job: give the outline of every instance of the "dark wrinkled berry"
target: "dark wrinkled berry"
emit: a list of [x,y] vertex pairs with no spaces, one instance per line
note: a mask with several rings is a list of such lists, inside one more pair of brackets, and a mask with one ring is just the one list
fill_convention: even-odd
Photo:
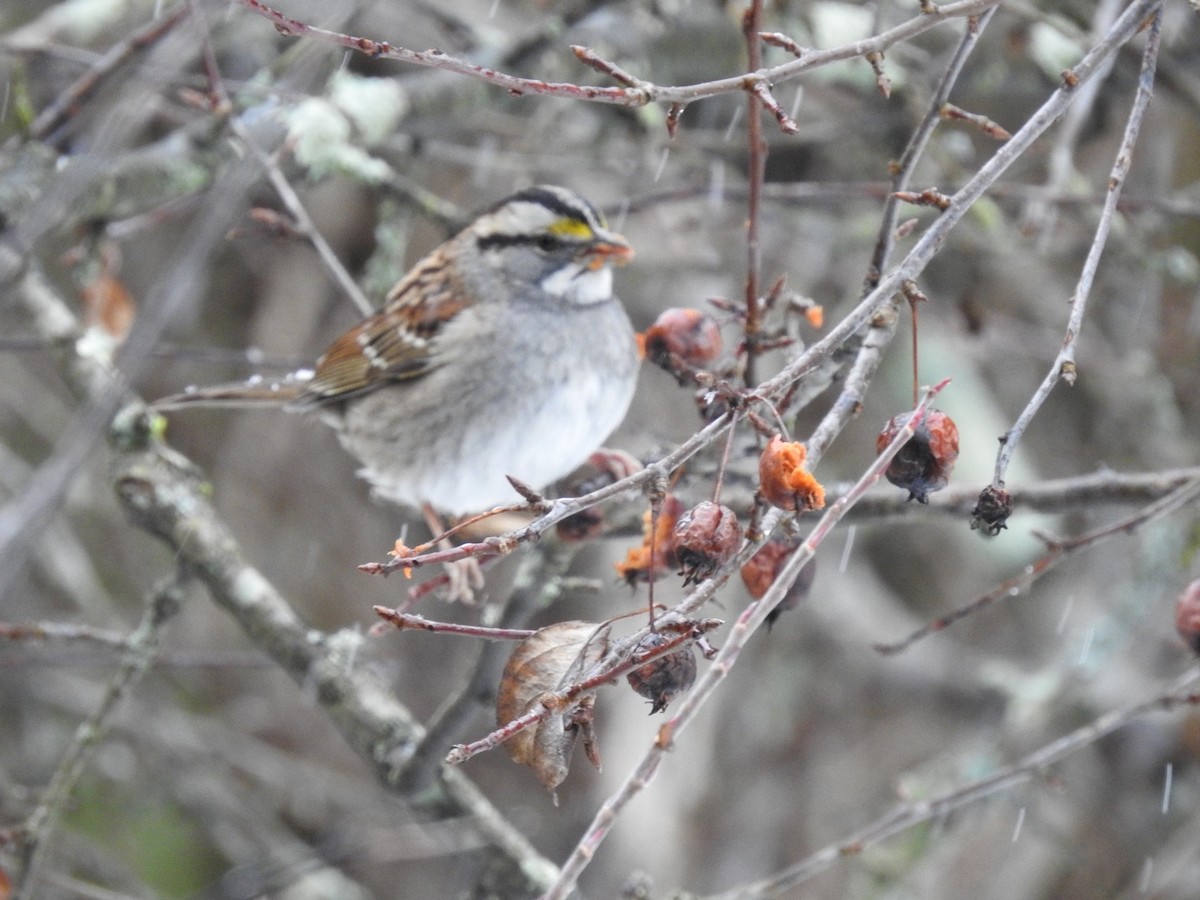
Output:
[[1007,521],[1012,511],[1012,499],[1007,491],[994,485],[989,485],[982,490],[972,511],[971,528],[980,531],[989,536],[994,536],[1007,527]]
[[[938,410],[930,409],[925,414],[911,439],[903,446],[890,463],[885,473],[890,482],[909,491],[909,498],[924,504],[928,502],[928,494],[940,490],[946,486],[958,454],[958,430],[952,419]],[[891,419],[877,438],[877,454],[882,452],[908,421],[910,413],[901,413]]]
[[728,507],[708,501],[703,501],[680,517],[675,529],[673,542],[677,559],[686,584],[698,582],[708,577],[734,556],[741,545],[742,530],[735,514]]
[[[646,663],[632,670],[627,676],[628,683],[637,693],[651,701],[650,715],[663,711],[675,697],[691,688],[697,676],[697,663],[693,648],[690,644],[681,649]],[[640,645],[645,650],[650,650],[663,644],[668,638],[661,634],[651,633]]]

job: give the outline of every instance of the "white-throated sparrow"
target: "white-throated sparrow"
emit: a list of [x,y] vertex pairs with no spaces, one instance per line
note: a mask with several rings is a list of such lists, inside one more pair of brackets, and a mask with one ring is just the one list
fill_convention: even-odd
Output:
[[634,253],[623,237],[609,230],[601,214],[580,195],[558,186],[539,186],[522,190],[493,205],[464,229],[423,258],[389,293],[382,308],[333,342],[313,367],[274,381],[258,379],[239,385],[192,389],[153,404],[158,410],[193,404],[282,404],[293,410],[316,410],[336,431],[344,447],[363,463],[360,472],[382,497],[407,505],[460,515],[514,500],[506,474],[540,488],[566,475],[589,456],[623,419],[632,397],[639,360],[634,332],[624,309],[613,294],[611,265],[627,262]]

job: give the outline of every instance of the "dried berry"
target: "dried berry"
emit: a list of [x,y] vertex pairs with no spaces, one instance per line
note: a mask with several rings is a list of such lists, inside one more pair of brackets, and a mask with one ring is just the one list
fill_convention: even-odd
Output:
[[[780,571],[799,545],[798,541],[774,538],[764,544],[760,549],[741,569],[742,580],[752,597],[759,600],[775,581]],[[782,599],[767,616],[766,622],[769,629],[782,613],[796,607],[808,594],[814,581],[816,568],[815,560],[810,559],[800,572]]]
[[[575,471],[563,486],[564,496],[576,497],[585,495],[614,483],[621,475],[615,467],[599,465],[592,459]],[[556,533],[561,540],[570,542],[585,541],[596,537],[603,532],[605,524],[603,512],[598,506],[592,506],[568,517],[556,524]]]
[[663,312],[644,335],[645,358],[679,377],[689,369],[702,367],[716,359],[723,351],[723,341],[719,328],[713,318],[700,310],[688,308],[672,308]]
[[[928,502],[928,493],[940,490],[946,486],[958,454],[958,430],[952,419],[938,410],[929,409],[917,427],[913,436],[899,451],[889,465],[885,473],[890,482],[909,491],[909,498],[924,504]],[[877,454],[884,450],[908,420],[910,413],[903,413],[892,417],[877,438]]]
[[676,557],[686,584],[698,582],[710,576],[733,557],[741,546],[742,529],[733,511],[727,507],[710,501],[703,501],[680,517],[673,536]]
[[973,530],[979,530],[989,536],[994,536],[1008,527],[1006,523],[1012,511],[1012,501],[1008,491],[994,485],[989,485],[981,491],[972,513],[970,525]]
[[683,511],[682,503],[672,495],[667,495],[661,505],[656,522],[650,510],[645,513],[643,519],[643,539],[640,545],[629,550],[624,560],[615,564],[619,576],[631,586],[641,581],[651,581],[676,567],[677,563],[674,540],[675,527]]
[[769,503],[784,510],[801,512],[824,507],[824,489],[804,467],[807,454],[806,446],[799,442],[785,442],[776,434],[770,440],[759,461],[760,492]]
[[[675,697],[691,688],[695,681],[697,673],[697,664],[693,646],[689,644],[678,650],[638,666],[627,675],[628,683],[637,693],[651,701],[650,715],[663,711]],[[649,651],[665,643],[669,639],[661,633],[650,633],[639,647],[644,651]]]
[[1183,640],[1196,654],[1200,655],[1200,579],[1196,579],[1189,584],[1180,595],[1177,601],[1175,619],[1176,629]]

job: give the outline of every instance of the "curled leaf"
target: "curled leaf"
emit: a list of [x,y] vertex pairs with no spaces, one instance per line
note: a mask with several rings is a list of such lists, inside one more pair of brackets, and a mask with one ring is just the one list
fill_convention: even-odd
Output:
[[582,735],[589,758],[595,765],[599,765],[592,729],[593,696],[588,696],[564,706],[555,693],[580,678],[583,672],[601,659],[608,647],[608,626],[591,622],[567,621],[541,628],[517,646],[505,667],[498,691],[496,715],[500,727],[544,706],[550,712],[540,721],[505,740],[505,747],[513,761],[532,767],[541,785],[552,791],[566,778],[576,739]]

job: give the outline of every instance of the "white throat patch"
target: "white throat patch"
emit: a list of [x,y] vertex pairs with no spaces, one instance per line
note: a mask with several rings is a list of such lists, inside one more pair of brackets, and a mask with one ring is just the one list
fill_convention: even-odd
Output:
[[597,269],[591,269],[581,263],[571,263],[554,272],[542,280],[541,287],[550,295],[560,297],[573,304],[586,305],[607,301],[612,297],[613,274],[611,268],[605,265]]

